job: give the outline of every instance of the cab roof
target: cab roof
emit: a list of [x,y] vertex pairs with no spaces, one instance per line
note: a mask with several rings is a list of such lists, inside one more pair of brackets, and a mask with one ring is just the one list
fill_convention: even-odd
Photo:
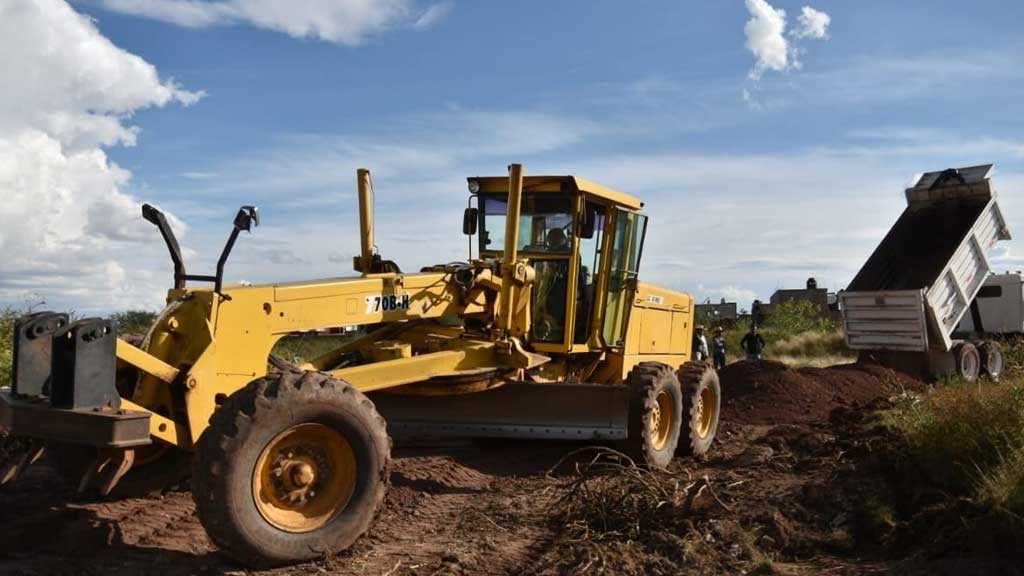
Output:
[[[643,206],[643,202],[635,197],[576,176],[524,176],[523,192],[531,192],[572,193],[577,191],[606,200],[614,204],[635,210],[640,210]],[[471,177],[466,180],[470,182],[475,181],[479,183],[481,194],[507,194],[509,186],[509,177],[505,176],[497,177]]]

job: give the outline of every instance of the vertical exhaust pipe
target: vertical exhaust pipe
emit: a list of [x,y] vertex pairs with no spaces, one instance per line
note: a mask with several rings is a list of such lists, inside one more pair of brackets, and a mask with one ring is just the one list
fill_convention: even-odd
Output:
[[513,285],[514,281],[513,277],[518,259],[519,227],[523,181],[523,166],[519,164],[511,164],[509,168],[509,187],[502,271],[502,285],[499,316],[499,327],[507,334],[511,331],[515,289]]
[[373,192],[370,171],[365,168],[358,168],[357,175],[359,209],[361,254],[356,260],[354,269],[367,275],[373,271],[374,232],[373,217]]

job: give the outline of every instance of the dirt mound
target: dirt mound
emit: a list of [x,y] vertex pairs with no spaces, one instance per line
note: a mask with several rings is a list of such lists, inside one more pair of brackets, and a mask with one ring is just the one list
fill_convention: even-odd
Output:
[[878,399],[892,396],[908,390],[921,391],[925,385],[902,374],[877,365],[856,363],[825,368],[791,368],[782,363],[771,361],[742,361],[727,366],[719,373],[725,401],[723,416],[724,421],[746,424],[771,424],[827,421],[832,410],[840,406],[853,407],[864,406]]

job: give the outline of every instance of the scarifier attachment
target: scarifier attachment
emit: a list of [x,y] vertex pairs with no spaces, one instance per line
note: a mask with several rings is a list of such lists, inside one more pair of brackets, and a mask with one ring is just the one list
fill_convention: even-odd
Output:
[[78,409],[119,409],[121,400],[116,389],[116,329],[112,321],[95,318],[78,321],[57,332],[53,338],[51,405],[55,408]]
[[52,346],[53,335],[67,326],[70,321],[67,314],[46,311],[27,315],[16,321],[15,326],[13,365],[13,391],[15,395],[37,397],[48,393],[51,370]]

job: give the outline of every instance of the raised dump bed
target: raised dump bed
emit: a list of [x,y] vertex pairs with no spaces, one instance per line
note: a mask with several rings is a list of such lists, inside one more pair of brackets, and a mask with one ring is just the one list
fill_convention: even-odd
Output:
[[908,206],[845,291],[839,295],[847,344],[851,349],[874,352],[878,357],[900,365],[916,364],[934,376],[957,370],[970,379],[989,366],[995,374],[1001,367],[1001,355],[993,344],[965,342],[954,339],[953,334],[990,272],[987,254],[998,241],[1010,238],[991,180],[992,168],[992,164],[926,173],[906,193]]

